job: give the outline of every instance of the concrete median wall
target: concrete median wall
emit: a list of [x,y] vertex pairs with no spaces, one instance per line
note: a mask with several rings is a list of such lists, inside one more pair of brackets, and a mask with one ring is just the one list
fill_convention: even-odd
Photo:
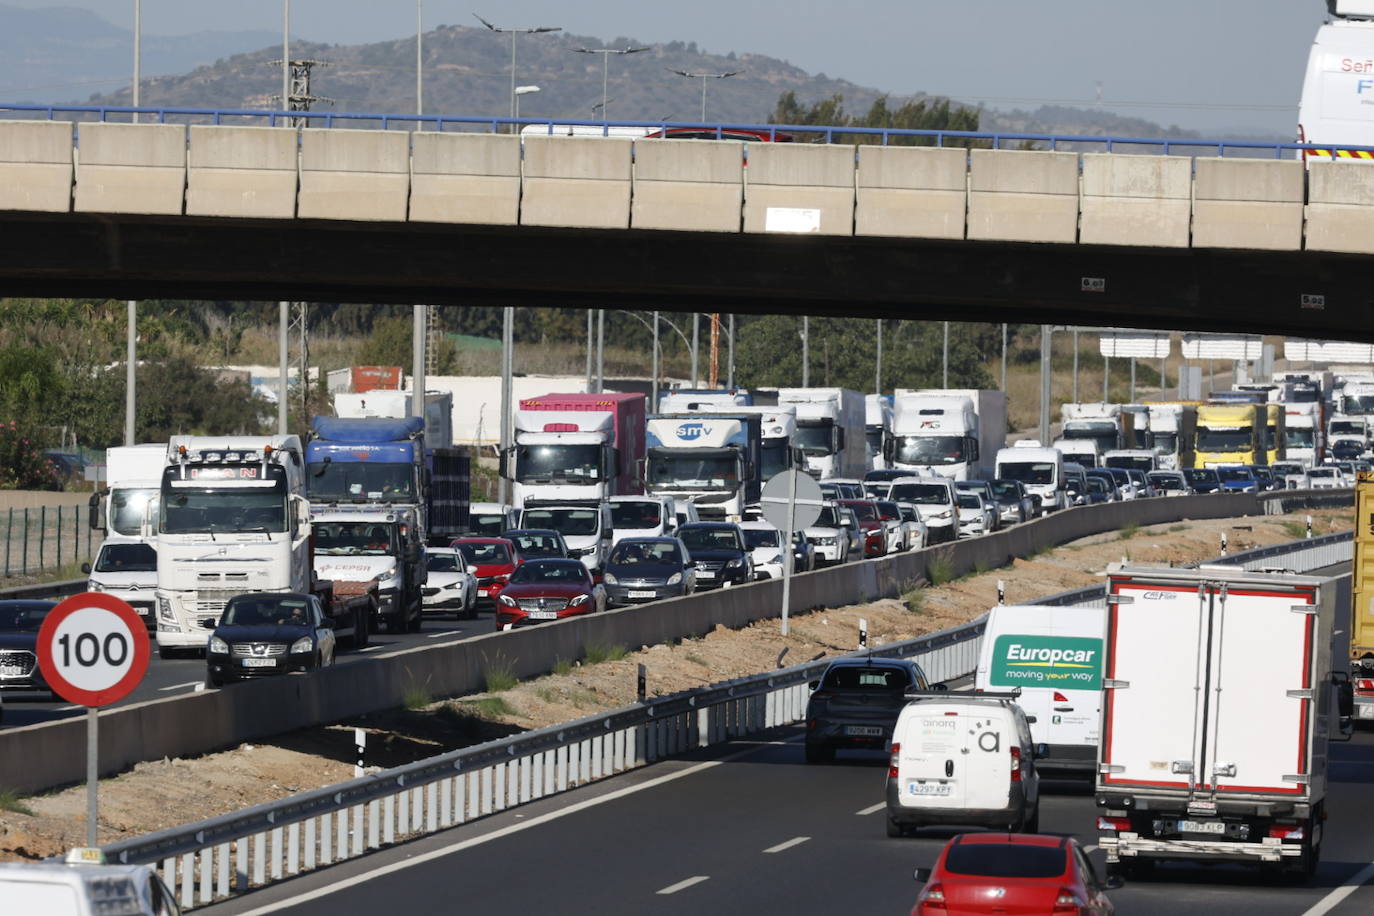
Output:
[[301,129],[300,162],[300,187],[298,195],[298,216],[305,219],[405,222],[407,217],[410,177],[409,133],[394,131],[328,129]]
[[519,137],[514,135],[419,132],[413,138],[409,220],[419,222],[513,225],[518,224],[521,192],[521,150]]
[[76,161],[75,209],[79,211],[163,215],[183,214],[186,178],[186,128],[178,125],[99,123],[82,123],[77,126],[78,144]]
[[0,210],[19,210],[53,212],[69,212],[72,205],[73,181],[73,124],[69,122],[34,122],[13,121],[0,123]]
[[635,141],[634,176],[631,227],[641,229],[738,233],[741,227],[744,187],[744,143],[736,141],[645,139]]
[[1074,243],[1077,239],[1079,206],[1078,155],[1073,153],[1026,151],[976,150],[970,151],[968,239],[1032,242]]
[[[101,772],[111,775],[139,761],[207,752],[239,743],[401,706],[407,691],[418,688],[437,698],[483,691],[485,671],[505,667],[522,680],[548,672],[557,660],[583,658],[588,644],[638,646],[707,633],[719,624],[733,628],[780,615],[781,581],[771,581],[450,643],[375,655],[307,677],[291,676],[235,685],[230,688],[115,708],[101,715]],[[1073,509],[987,536],[871,562],[855,563],[797,576],[792,589],[791,610],[796,612],[897,595],[928,576],[929,561],[937,555],[946,558],[955,577],[982,568],[995,568],[1049,546],[1133,524],[1148,525],[1194,519],[1263,514],[1265,501],[1247,493],[1134,501]],[[84,772],[85,725],[80,717],[0,732],[0,786],[27,793],[82,780]],[[1036,597],[1011,595],[1012,601]]]
[[1213,158],[1197,158],[1195,162],[1193,232],[1193,247],[1274,250],[1299,250],[1302,245],[1303,221],[1304,169],[1300,161],[1274,161]]
[[524,177],[520,221],[522,225],[610,229],[627,229],[630,223],[633,140],[627,138],[605,137],[549,137],[531,136],[524,139]]
[[1374,172],[1366,161],[1311,161],[1308,172],[1308,200],[1306,211],[1305,244],[1308,249],[1369,254],[1374,252]]
[[858,158],[855,235],[963,239],[966,227],[968,166],[966,150],[954,149],[866,145],[858,147]]
[[772,232],[847,236],[854,233],[855,187],[855,147],[836,145],[821,146],[757,143],[749,146],[744,215],[744,231],[752,233]]
[[1107,154],[1084,154],[1083,159],[1080,241],[1085,244],[1099,244],[1165,247],[1188,247],[1190,239],[1192,177],[1190,160],[1166,156],[1126,156]]
[[191,126],[188,156],[186,211],[187,215],[289,219],[295,217],[298,183],[298,132],[279,128]]

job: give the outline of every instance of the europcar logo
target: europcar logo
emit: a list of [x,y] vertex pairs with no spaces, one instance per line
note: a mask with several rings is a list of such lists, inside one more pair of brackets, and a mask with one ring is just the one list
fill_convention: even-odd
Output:
[[1102,640],[1089,638],[1017,635],[1002,635],[995,640],[988,682],[993,686],[1050,687],[1081,690],[1097,690],[1101,688],[1102,665]]
[[707,434],[708,429],[705,424],[698,422],[681,424],[677,429],[677,437],[682,440],[687,441],[693,441]]

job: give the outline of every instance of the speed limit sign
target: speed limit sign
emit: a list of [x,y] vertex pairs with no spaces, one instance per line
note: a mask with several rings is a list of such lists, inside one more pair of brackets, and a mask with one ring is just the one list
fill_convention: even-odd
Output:
[[145,675],[149,663],[150,647],[145,623],[127,602],[105,593],[82,593],[63,600],[49,611],[40,627],[36,647],[40,669],[49,687],[68,702],[89,707],[100,707],[116,702],[131,693]]

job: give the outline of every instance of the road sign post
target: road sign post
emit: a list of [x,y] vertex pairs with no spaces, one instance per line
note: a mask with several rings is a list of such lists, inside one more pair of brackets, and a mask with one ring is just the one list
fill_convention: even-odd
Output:
[[82,593],[63,600],[47,613],[40,628],[36,648],[40,670],[48,686],[64,700],[87,707],[87,846],[97,846],[98,801],[98,709],[127,697],[145,676],[150,656],[150,647],[145,624],[129,604],[107,593]]
[[783,552],[783,586],[781,620],[781,635],[788,635],[791,587],[791,578],[794,571],[794,552],[792,539],[797,529],[811,527],[819,517],[824,498],[819,486],[810,476],[794,469],[780,472],[768,480],[760,497],[765,519],[783,533],[781,548]]

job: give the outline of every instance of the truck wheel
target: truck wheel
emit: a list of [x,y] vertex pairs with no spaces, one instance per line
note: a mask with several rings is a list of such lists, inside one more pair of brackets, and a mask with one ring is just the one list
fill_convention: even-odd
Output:
[[180,657],[180,652],[176,649],[159,644],[158,649],[158,655],[161,660],[171,660]]

